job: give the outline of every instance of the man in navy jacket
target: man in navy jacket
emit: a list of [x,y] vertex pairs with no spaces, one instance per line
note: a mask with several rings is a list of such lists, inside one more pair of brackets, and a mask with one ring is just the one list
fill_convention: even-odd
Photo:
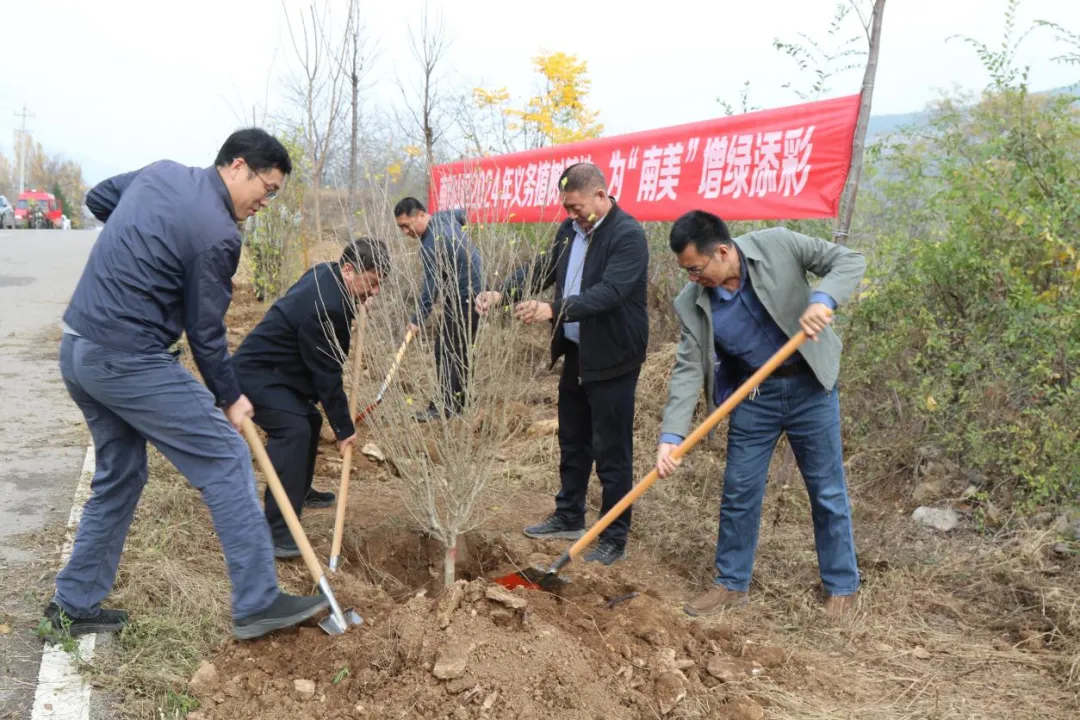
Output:
[[[326,507],[334,501],[333,493],[318,493],[311,488],[323,419],[315,403],[320,402],[337,439],[340,453],[357,440],[342,380],[342,361],[348,357],[351,337],[349,328],[355,313],[355,302],[364,302],[378,294],[381,280],[388,270],[386,246],[376,240],[361,237],[346,246],[338,263],[321,263],[306,272],[271,308],[241,344],[233,358],[242,389],[255,405],[254,421],[268,434],[267,452],[298,517],[305,504]],[[301,554],[270,491],[265,496],[266,517],[271,529],[276,558],[292,558]]]
[[[278,588],[269,530],[259,506],[249,450],[238,430],[254,409],[241,391],[227,348],[224,316],[231,300],[231,281],[240,257],[241,235],[238,225],[270,202],[292,169],[286,148],[264,131],[252,128],[233,133],[222,146],[212,167],[194,168],[163,160],[102,182],[88,193],[86,205],[105,226],[92,250],[64,317],[64,334],[60,351],[61,375],[70,394],[83,413],[93,438],[96,465],[89,498],[83,510],[70,560],[57,576],[55,595],[45,614],[55,628],[68,627],[72,635],[117,631],[127,623],[126,612],[100,608],[114,583],[124,542],[148,474],[146,444],[150,441],[202,493],[224,551],[232,587],[233,634],[245,640],[304,621],[328,605],[324,596],[288,596]],[[184,332],[205,386],[179,364],[173,347]]]
[[[435,300],[441,295],[443,300],[441,321],[435,347],[436,365],[442,393],[441,411],[446,416],[460,413],[465,405],[469,370],[469,346],[474,341],[479,318],[473,306],[474,299],[482,289],[480,254],[465,232],[466,217],[462,210],[449,210],[429,214],[419,200],[407,196],[394,207],[396,224],[406,236],[419,240],[424,277],[418,311],[413,314],[407,329],[415,334],[431,313]],[[441,409],[434,402],[416,417],[424,422],[438,416]]]

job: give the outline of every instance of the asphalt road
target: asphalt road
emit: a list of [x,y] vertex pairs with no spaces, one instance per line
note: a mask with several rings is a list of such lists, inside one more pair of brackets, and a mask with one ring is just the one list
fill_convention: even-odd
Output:
[[28,718],[38,671],[41,643],[34,633],[43,598],[47,600],[88,439],[81,414],[67,394],[60,377],[57,362],[60,334],[59,322],[98,232],[2,230],[0,234],[0,718]]

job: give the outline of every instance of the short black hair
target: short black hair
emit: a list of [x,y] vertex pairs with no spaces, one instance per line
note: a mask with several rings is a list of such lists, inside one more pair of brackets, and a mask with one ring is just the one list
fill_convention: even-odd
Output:
[[253,172],[260,172],[274,168],[288,176],[292,171],[292,163],[287,149],[277,138],[261,128],[253,127],[236,131],[230,135],[220,149],[215,161],[217,167],[229,166],[237,158],[242,158]]
[[350,264],[355,269],[361,269],[365,271],[375,270],[380,276],[384,277],[388,274],[390,265],[389,256],[386,245],[380,240],[367,237],[359,237],[348,243],[345,247],[339,261],[340,265]]
[[425,206],[417,199],[412,196],[404,198],[397,203],[394,208],[394,217],[411,216],[418,212],[426,212]]
[[693,210],[682,215],[674,222],[670,232],[669,244],[672,251],[677,254],[681,253],[692,243],[698,252],[704,255],[713,253],[718,245],[731,245],[733,241],[727,226],[721,218],[709,212],[698,210]]
[[574,164],[566,168],[558,180],[558,189],[562,192],[578,192],[589,191],[598,189],[607,191],[607,181],[602,171],[595,164],[582,162]]

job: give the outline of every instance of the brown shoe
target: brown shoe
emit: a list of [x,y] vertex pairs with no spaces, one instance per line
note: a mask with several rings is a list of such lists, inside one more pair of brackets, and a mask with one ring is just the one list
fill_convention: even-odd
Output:
[[824,612],[827,618],[836,620],[850,617],[856,609],[858,592],[847,595],[837,595],[829,596],[824,603]]
[[728,607],[745,605],[748,601],[746,592],[732,591],[720,585],[715,585],[709,592],[684,605],[684,612],[691,616],[706,616],[715,614]]

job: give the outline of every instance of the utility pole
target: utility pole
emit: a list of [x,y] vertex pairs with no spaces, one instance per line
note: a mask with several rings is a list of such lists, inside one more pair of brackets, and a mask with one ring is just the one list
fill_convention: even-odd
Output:
[[17,193],[21,193],[25,188],[25,161],[26,149],[28,142],[28,137],[26,123],[27,118],[35,117],[33,113],[29,113],[24,102],[22,111],[13,113],[17,117],[21,117],[21,122],[20,137],[21,141],[19,149],[19,183],[17,189]]

